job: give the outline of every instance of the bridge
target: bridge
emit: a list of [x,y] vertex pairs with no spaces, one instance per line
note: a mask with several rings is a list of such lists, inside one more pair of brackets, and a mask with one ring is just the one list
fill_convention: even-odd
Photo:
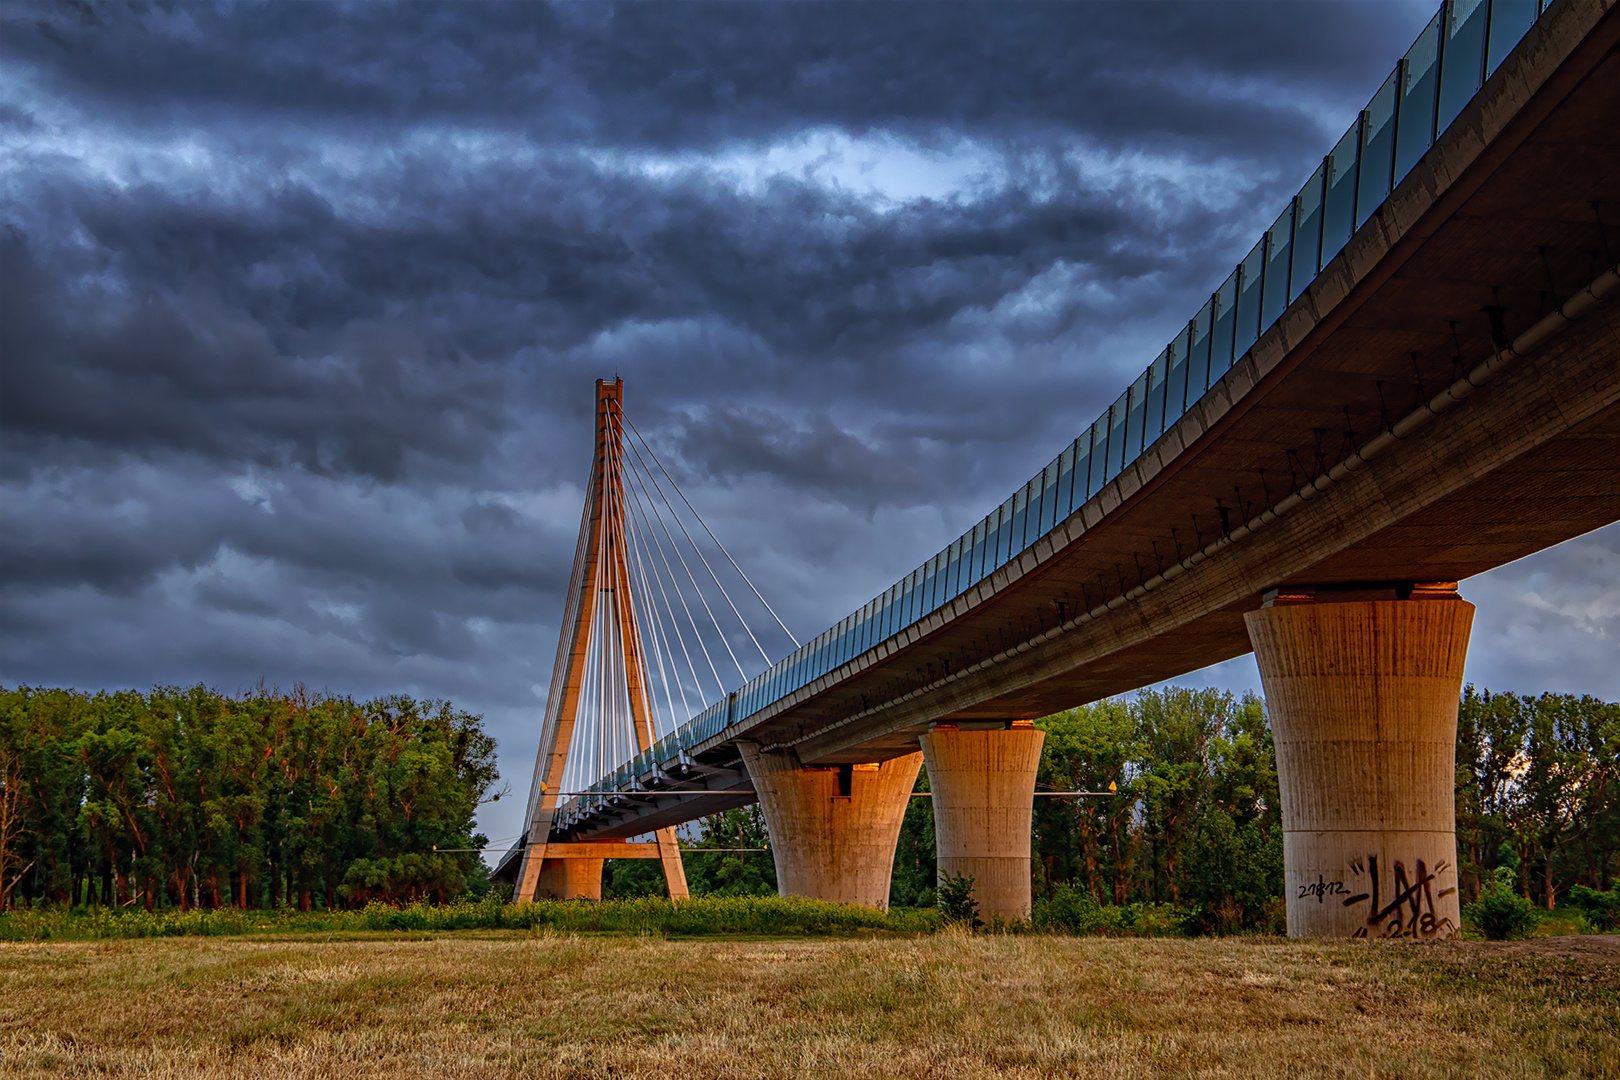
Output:
[[1018,919],[1031,909],[1029,827],[1042,716],[1256,652],[1278,751],[1290,934],[1313,936],[1447,936],[1460,924],[1452,793],[1456,712],[1473,609],[1456,582],[1620,519],[1620,19],[1613,0],[1448,0],[1272,227],[1119,399],[1035,476],[949,546],[822,634],[683,717],[657,721],[645,669],[668,632],[648,629],[648,600],[636,601],[635,511],[624,509],[622,386],[599,383],[597,448],[523,836],[495,870],[516,882],[515,898],[597,895],[602,858],[660,857],[673,896],[685,895],[673,825],[758,800],[764,812],[783,893],[885,907],[898,824],[921,766],[929,770],[941,872],[972,874],[981,911]]

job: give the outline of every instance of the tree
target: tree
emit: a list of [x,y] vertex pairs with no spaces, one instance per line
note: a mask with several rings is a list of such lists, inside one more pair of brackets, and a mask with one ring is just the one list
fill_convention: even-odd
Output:
[[723,850],[753,848],[769,849],[769,836],[762,809],[757,803],[698,819],[700,839],[688,847],[691,852],[684,860],[689,889],[694,893],[733,896],[775,894],[778,889],[773,856],[768,850],[754,851]]
[[1047,732],[1037,779],[1037,790],[1112,792],[1106,797],[1086,796],[1042,800],[1035,829],[1036,842],[1050,837],[1051,862],[1043,858],[1038,865],[1046,875],[1049,889],[1055,872],[1061,881],[1079,881],[1098,901],[1126,902],[1134,875],[1138,831],[1131,827],[1138,796],[1133,783],[1141,755],[1136,711],[1119,701],[1107,701],[1051,715],[1039,723]]
[[8,909],[12,892],[30,866],[22,866],[18,851],[25,834],[26,819],[23,790],[22,756],[7,740],[0,743],[0,911]]
[[[935,905],[937,874],[936,841],[933,802],[931,797],[909,798],[898,835],[890,891],[890,905],[906,907],[928,907]],[[926,771],[919,773],[914,791],[930,792]]]

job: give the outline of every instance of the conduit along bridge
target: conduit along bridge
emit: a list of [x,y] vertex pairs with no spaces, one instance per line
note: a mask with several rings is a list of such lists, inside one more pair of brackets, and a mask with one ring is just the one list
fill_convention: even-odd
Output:
[[[1272,227],[1118,400],[1001,506],[886,591],[752,677],[723,681],[717,656],[682,655],[675,624],[697,625],[667,588],[685,580],[689,600],[703,568],[663,562],[650,539],[672,539],[652,518],[654,464],[627,484],[619,383],[599,383],[596,454],[522,840],[500,862],[518,897],[594,895],[602,858],[657,854],[676,897],[685,891],[670,829],[683,821],[759,800],[783,893],[884,907],[898,827],[919,768],[928,766],[941,871],[971,874],[983,913],[1027,918],[1031,899],[1029,831],[1041,716],[1256,652],[1277,747],[1291,935],[1445,937],[1459,926],[1452,776],[1456,713],[1473,610],[1457,582],[1620,519],[1620,0],[1448,0]],[[708,668],[717,690],[694,715],[675,690]],[[668,675],[678,655],[687,681]]]

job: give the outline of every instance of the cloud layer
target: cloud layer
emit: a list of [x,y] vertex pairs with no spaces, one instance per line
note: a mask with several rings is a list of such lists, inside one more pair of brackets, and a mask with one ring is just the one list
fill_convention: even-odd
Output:
[[[0,681],[105,686],[204,681],[230,691],[260,682],[445,696],[488,716],[515,788],[527,782],[589,457],[592,379],[622,373],[631,417],[668,458],[693,499],[801,637],[842,616],[999,501],[1116,396],[1270,221],[1432,14],[1426,4],[960,5],[423,5],[9,6],[0,11],[0,378]],[[1491,686],[1620,694],[1611,659],[1620,621],[1612,586],[1620,538],[1612,528],[1469,584],[1481,607],[1472,674]],[[496,805],[484,823],[493,837],[512,834],[516,813]],[[1205,676],[1242,686],[1241,663]]]

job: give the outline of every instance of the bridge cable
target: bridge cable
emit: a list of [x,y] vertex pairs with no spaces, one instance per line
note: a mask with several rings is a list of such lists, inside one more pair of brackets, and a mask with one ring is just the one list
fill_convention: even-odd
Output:
[[[558,795],[597,800],[618,785],[614,776],[641,756],[644,723],[649,748],[675,736],[700,713],[708,694],[696,660],[701,656],[722,700],[728,692],[707,637],[715,634],[744,682],[749,676],[717,612],[729,610],[769,669],[772,660],[684,519],[689,514],[796,648],[800,644],[692,504],[650,444],[616,406],[610,405],[604,417],[593,529],[597,560],[590,610],[573,664],[577,673],[571,735]],[[684,551],[690,549],[725,603],[714,606]],[[626,425],[634,439],[623,438]]]
[[[653,563],[649,542],[657,547],[660,560],[668,571],[668,560],[663,554],[656,532],[644,521],[637,529],[635,536],[641,559],[652,568],[652,580],[658,586],[658,598],[662,600],[664,613],[658,620],[665,646],[668,650],[668,632],[672,628],[691,677],[691,683],[701,699],[704,694],[698,673],[679,620],[675,615],[668,593],[664,575],[657,574],[657,566]],[[686,696],[686,685],[675,668],[671,653],[671,668],[676,671],[676,684],[681,696],[683,709],[689,717],[695,714]],[[639,506],[639,496],[633,510],[644,519],[645,509]],[[682,600],[683,610],[689,612],[678,589],[677,598]],[[648,603],[652,605],[652,598],[649,594]],[[669,584],[674,585],[672,576]],[[697,629],[693,623],[694,635]]]
[[[670,485],[726,559],[792,642],[796,649],[800,646],[799,642],[725,547],[718,539],[702,517],[692,505],[655,452],[627,415],[624,421],[660,470],[669,481]],[[770,663],[768,655],[765,660]]]
[[[670,541],[671,548],[691,584],[697,599],[704,609],[712,624],[719,630],[719,623],[702,592],[701,588],[685,559],[667,524],[660,513],[657,501],[653,500],[650,493],[647,494],[648,502],[651,508],[653,518],[657,521]],[[722,644],[730,656],[740,675],[745,681],[747,676],[740,662],[733,651],[725,634],[721,631],[718,635]],[[722,696],[726,693],[724,683],[720,678],[716,669],[714,673]],[[634,477],[638,483],[644,483],[644,477],[638,474]],[[681,591],[677,581],[673,581],[679,595]],[[708,653],[705,646],[703,650],[707,659]],[[659,496],[663,498],[661,490],[658,490]],[[654,481],[654,490],[657,490],[656,481]],[[668,500],[664,498],[665,505],[668,506]],[[700,647],[702,644],[701,636],[699,637]],[[674,508],[670,507],[672,517]],[[690,544],[690,535],[686,536]],[[677,518],[677,526],[681,525]],[[712,658],[709,659],[712,667]],[[690,612],[688,608],[688,614],[690,619]],[[684,534],[684,526],[681,526]]]
[[[646,549],[646,538],[637,521],[636,508],[633,504],[629,509],[630,528],[628,549],[633,557],[640,586],[639,602],[642,606],[650,628],[654,653],[657,659],[661,683],[664,690],[670,734],[674,734],[679,726],[672,693],[669,684],[669,675],[672,670],[676,674],[675,683],[682,700],[682,707],[688,718],[693,714],[678,672],[675,668],[664,621],[659,615],[655,596],[649,584],[648,569],[651,559]],[[654,566],[653,578],[657,581],[667,611],[669,608],[668,599]],[[697,675],[682,639],[681,645],[696,686]],[[669,661],[666,667],[666,653]]]
[[[669,578],[670,587],[674,589],[688,620],[694,631],[694,638],[709,667],[720,689],[720,693],[724,694],[724,684],[701,636],[697,631],[697,623],[686,600],[684,593],[665,553],[663,543],[659,538],[657,532],[651,529],[650,522],[656,519],[674,548],[673,536],[659,517],[656,505],[647,506],[642,504],[641,494],[636,492],[636,487],[632,485],[627,488],[634,494],[639,510],[649,521],[649,531]],[[677,549],[674,553],[686,572],[695,590],[697,590],[696,582]],[[651,503],[650,493],[646,500]],[[699,685],[700,696],[704,693]],[[639,475],[636,479],[639,485],[640,479]],[[698,599],[702,601],[701,592]],[[710,611],[711,621],[713,617]]]
[[[768,667],[771,662],[769,656],[765,651],[756,638],[731,599],[728,592],[720,581],[705,557],[700,550],[687,531],[684,524],[675,513],[673,505],[671,505],[671,513],[692,547],[715,583],[720,590],[722,595],[741,624]],[[716,546],[720,548],[721,552],[726,555],[727,559],[731,559],[730,555],[725,550],[723,546],[719,545],[718,540],[715,540]],[[635,443],[631,443],[631,448],[640,460],[640,451],[636,447]],[[657,477],[652,477],[655,488],[658,488],[660,496],[663,496],[662,490],[658,486]],[[671,487],[675,487],[673,479],[668,476],[667,470],[665,470],[665,477],[670,480]],[[696,511],[692,508],[690,503],[686,502],[688,509],[692,509],[693,517],[697,517]],[[744,581],[753,589],[752,583],[743,575]],[[681,494],[681,499],[685,502],[685,497],[676,487],[677,494]],[[650,446],[648,446],[648,454],[652,453]],[[642,461],[643,468],[647,468],[644,461]],[[661,471],[663,468],[661,462],[659,464]],[[732,566],[736,565],[734,560],[732,560]],[[773,618],[775,617],[774,611],[771,611]],[[710,535],[713,540],[713,535],[711,531]],[[701,518],[697,520],[702,524]],[[744,678],[746,682],[746,675],[744,672]],[[668,502],[667,497],[664,497],[666,502]],[[706,523],[703,527],[707,530]],[[758,595],[757,590],[755,590],[756,596]],[[770,610],[767,603],[767,610]],[[739,568],[739,574],[742,574]],[[740,664],[739,671],[741,672]],[[761,599],[763,604],[763,597]],[[790,638],[793,636],[789,634]]]
[[[682,681],[673,661],[673,653],[669,646],[668,630],[663,617],[659,617],[651,589],[646,586],[647,576],[647,565],[651,565],[651,555],[647,548],[646,529],[638,527],[633,533],[637,548],[637,558],[647,595],[644,600],[654,615],[653,622],[663,643],[661,653],[670,652],[670,668],[675,674],[675,685],[681,696],[683,709],[689,717],[694,714],[686,695],[685,685]],[[669,625],[675,630],[676,637],[691,674],[694,687],[699,687],[698,675],[678,623],[675,619],[662,578],[658,576],[654,565],[651,579],[657,583],[659,596],[663,601]],[[674,710],[672,697],[669,704],[673,724]]]

